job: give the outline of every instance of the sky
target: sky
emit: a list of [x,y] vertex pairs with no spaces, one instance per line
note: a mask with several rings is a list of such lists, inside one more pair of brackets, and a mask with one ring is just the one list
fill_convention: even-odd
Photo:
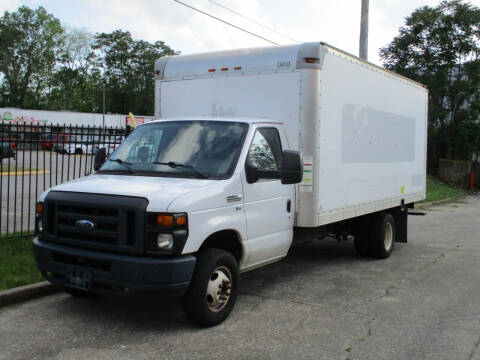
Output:
[[[151,41],[162,40],[173,49],[185,54],[239,48],[271,46],[269,42],[245,33],[184,6],[173,0],[0,0],[0,14],[6,11],[14,11],[20,6],[25,5],[31,8],[41,6],[61,20],[62,24],[71,28],[79,28],[93,33],[108,32],[118,29],[129,31],[135,39]],[[180,0],[183,2],[279,44],[291,44],[296,42],[323,41],[353,54],[358,55],[359,44],[361,0]],[[369,29],[369,60],[377,64],[381,64],[378,54],[380,48],[391,42],[409,14],[416,9],[425,5],[436,6],[441,0],[370,0]],[[280,35],[234,14],[215,4],[215,2],[239,13],[288,37]],[[480,7],[480,0],[470,0],[471,4]]]

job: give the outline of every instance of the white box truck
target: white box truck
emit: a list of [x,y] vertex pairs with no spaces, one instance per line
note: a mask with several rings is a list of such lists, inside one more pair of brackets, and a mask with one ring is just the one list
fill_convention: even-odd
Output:
[[186,312],[191,319],[203,325],[214,325],[223,321],[234,307],[238,289],[239,273],[282,259],[294,243],[332,235],[342,240],[352,239],[358,254],[383,258],[391,254],[395,242],[407,242],[407,209],[426,196],[427,91],[424,86],[323,43],[306,44],[228,51],[160,58],[155,65],[155,115],[161,120],[138,126],[107,160],[101,151],[96,156],[96,173],[55,187],[44,193],[37,204],[36,231],[34,250],[36,261],[45,278],[64,287],[67,292],[79,297],[94,292],[135,289],[156,289],[171,295],[183,295]]

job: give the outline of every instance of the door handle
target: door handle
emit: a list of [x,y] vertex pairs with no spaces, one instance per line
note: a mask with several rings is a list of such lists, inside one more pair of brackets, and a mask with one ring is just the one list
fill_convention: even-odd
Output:
[[241,201],[242,199],[242,195],[229,195],[231,196],[227,196],[226,199],[228,203],[233,202]]
[[290,213],[291,211],[291,199],[288,199],[287,202],[287,212]]

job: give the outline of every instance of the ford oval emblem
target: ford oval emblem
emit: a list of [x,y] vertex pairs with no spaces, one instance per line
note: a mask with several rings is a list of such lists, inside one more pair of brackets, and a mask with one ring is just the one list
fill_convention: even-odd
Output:
[[87,231],[91,230],[95,228],[95,223],[89,220],[85,220],[81,219],[83,220],[77,220],[75,223],[75,227],[79,229],[80,230]]

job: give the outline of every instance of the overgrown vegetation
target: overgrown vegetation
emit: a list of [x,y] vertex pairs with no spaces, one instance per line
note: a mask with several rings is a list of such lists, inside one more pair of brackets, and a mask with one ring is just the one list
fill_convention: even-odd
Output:
[[400,28],[398,36],[387,46],[380,50],[380,55],[386,68],[420,82],[428,87],[429,93],[428,164],[430,169],[435,169],[439,158],[470,160],[473,154],[479,152],[480,146],[480,9],[465,0],[447,0],[434,7],[426,6],[417,9],[406,18],[405,25]]
[[43,280],[34,260],[32,248],[32,242],[33,234],[28,234],[28,236],[15,234],[0,237],[0,290],[3,290],[33,283],[39,282]]
[[426,198],[423,202],[429,202],[441,200],[450,198],[455,197],[460,197],[465,193],[461,189],[448,185],[442,182],[438,179],[432,176],[427,176],[427,191]]

